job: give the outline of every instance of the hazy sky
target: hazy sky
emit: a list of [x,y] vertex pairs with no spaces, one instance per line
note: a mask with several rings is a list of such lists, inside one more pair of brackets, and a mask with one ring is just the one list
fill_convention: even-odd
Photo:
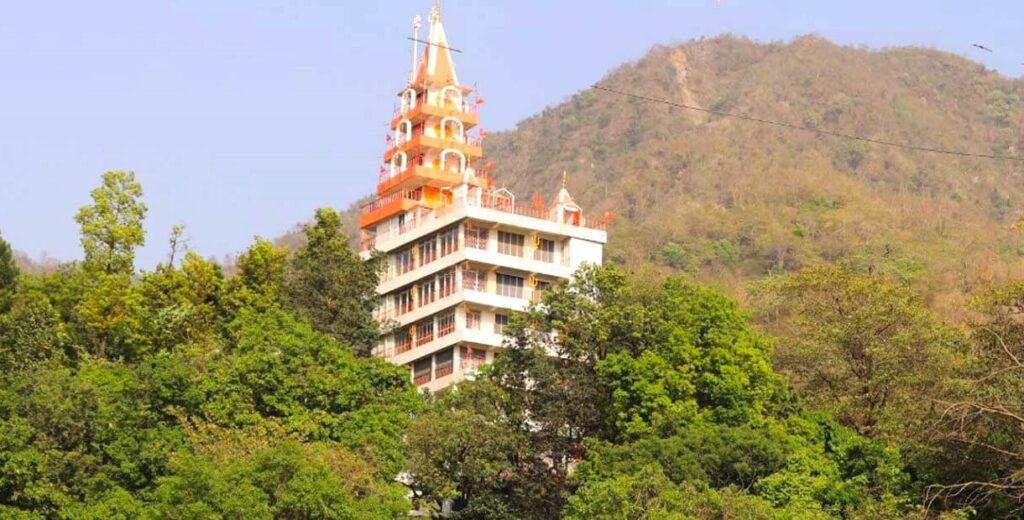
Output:
[[[192,246],[202,254],[219,256],[245,248],[254,235],[277,236],[325,204],[343,208],[374,188],[389,115],[410,63],[410,21],[417,12],[425,15],[432,1],[268,0],[0,0],[0,233],[22,251],[71,259],[80,255],[74,214],[106,169],[133,169],[143,184],[149,211],[147,244],[140,255],[140,266],[150,267],[165,256],[167,233],[173,223],[187,224]],[[461,81],[477,85],[483,98],[482,127],[501,130],[593,83],[618,63],[640,57],[651,45],[728,32],[761,40],[783,40],[811,32],[845,44],[930,46],[962,54],[1016,77],[1024,71],[1024,2],[968,0],[723,0],[717,9],[714,0],[576,0],[451,0],[444,3],[444,17],[451,45],[464,51],[456,56]],[[975,41],[995,50],[991,54],[970,47]]]

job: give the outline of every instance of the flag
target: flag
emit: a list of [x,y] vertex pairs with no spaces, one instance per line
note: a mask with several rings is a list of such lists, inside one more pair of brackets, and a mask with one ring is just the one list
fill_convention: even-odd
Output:
[[380,166],[379,171],[381,175],[383,175],[387,173],[387,169],[384,166]]
[[487,130],[481,129],[479,131],[479,137],[481,138],[485,138],[488,134]]
[[485,103],[485,101],[481,96],[480,98],[479,96],[475,98],[474,103],[476,105],[481,105]]
[[386,134],[386,141],[387,143],[391,143],[393,140],[392,136],[390,134]]

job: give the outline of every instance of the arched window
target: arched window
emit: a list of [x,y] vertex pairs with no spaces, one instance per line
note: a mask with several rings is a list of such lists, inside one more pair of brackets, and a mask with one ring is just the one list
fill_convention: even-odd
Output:
[[416,100],[417,98],[415,90],[411,89],[407,89],[402,95],[401,110],[403,114],[408,112],[416,107]]
[[410,120],[402,119],[397,126],[396,144],[400,145],[412,139],[412,130],[413,126]]
[[[454,149],[445,149],[440,155],[440,170],[451,171],[461,173],[465,171],[466,156],[461,152]],[[450,157],[453,157],[457,160],[453,162],[448,162]]]
[[441,91],[442,105],[444,108],[461,111],[463,110],[462,93],[457,87],[451,85],[444,87]]
[[392,156],[391,163],[391,176],[394,176],[403,171],[407,168],[408,164],[408,158],[406,152],[398,152]]
[[461,121],[453,117],[446,117],[441,120],[440,133],[440,138],[443,139],[451,138],[459,142],[465,142],[464,135],[463,125]]

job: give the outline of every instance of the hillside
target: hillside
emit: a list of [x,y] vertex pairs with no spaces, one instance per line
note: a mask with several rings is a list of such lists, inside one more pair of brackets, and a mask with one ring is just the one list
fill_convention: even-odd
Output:
[[[571,193],[592,214],[613,210],[608,251],[610,260],[632,267],[652,262],[667,271],[683,271],[743,298],[749,280],[821,261],[848,260],[886,270],[915,283],[935,307],[955,316],[967,296],[983,287],[1024,274],[1024,236],[1008,228],[1024,210],[1024,163],[955,157],[883,147],[667,107],[589,89],[518,124],[515,130],[492,134],[484,147],[496,169],[496,181],[526,195],[536,190],[549,197],[565,168]],[[607,87],[714,109],[880,139],[980,153],[1017,154],[1024,142],[1020,105],[1024,82],[1007,78],[956,55],[920,48],[897,48],[875,51],[840,46],[810,35],[785,43],[763,44],[728,36],[654,48],[638,61],[620,66],[601,80]]]

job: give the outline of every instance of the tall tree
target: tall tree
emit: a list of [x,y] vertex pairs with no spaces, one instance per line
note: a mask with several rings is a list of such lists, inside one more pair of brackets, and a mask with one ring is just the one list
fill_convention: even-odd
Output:
[[365,261],[350,247],[348,236],[343,232],[341,215],[333,209],[321,208],[316,211],[314,222],[305,226],[307,242],[294,256],[287,272],[285,287],[286,299],[290,305],[313,324],[314,328],[333,337],[342,343],[351,345],[359,352],[367,354],[379,338],[379,329],[372,315],[378,301],[375,291],[383,259],[377,256]]
[[86,341],[94,354],[102,358],[107,357],[113,347],[118,355],[131,355],[127,348],[129,343],[137,297],[133,290],[131,278],[134,273],[134,257],[136,248],[144,244],[143,221],[147,207],[141,202],[142,188],[131,171],[109,171],[103,175],[101,185],[91,192],[92,204],[81,207],[75,218],[81,228],[81,242],[85,257],[82,268],[90,278],[90,283],[77,309],[87,336]]
[[16,287],[19,271],[13,256],[13,251],[10,245],[0,235],[0,313],[4,312],[9,306],[11,297],[12,297]]
[[108,171],[102,177],[101,185],[91,192],[92,204],[81,207],[75,218],[81,227],[81,242],[85,255],[85,268],[108,275],[121,274],[131,274],[134,270],[134,256],[136,248],[144,244],[143,222],[147,209],[140,199],[143,194],[141,185],[136,181],[134,173],[129,171]]

